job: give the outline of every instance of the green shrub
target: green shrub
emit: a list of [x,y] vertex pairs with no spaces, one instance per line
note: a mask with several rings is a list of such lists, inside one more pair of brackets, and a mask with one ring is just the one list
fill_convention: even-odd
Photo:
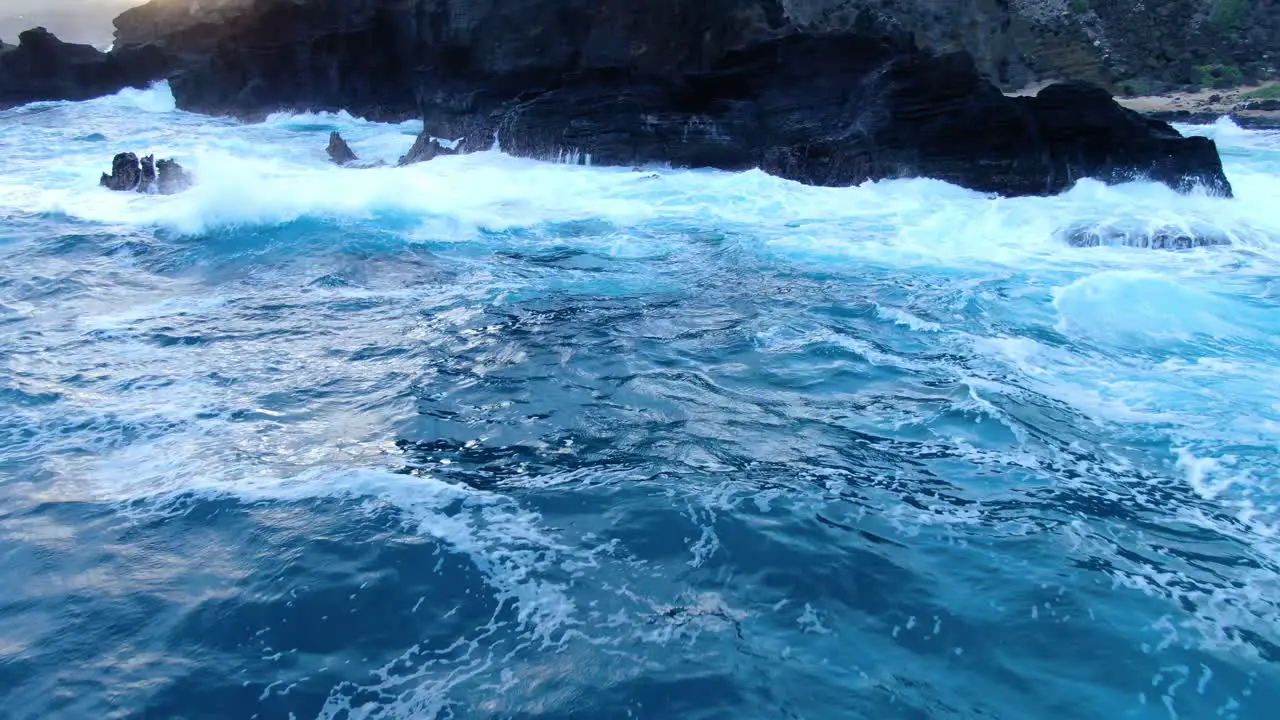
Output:
[[1084,14],[1090,10],[1090,4],[1089,0],[1070,0],[1070,9],[1076,14]]
[[1210,12],[1209,21],[1212,27],[1221,32],[1226,32],[1238,28],[1244,24],[1249,14],[1251,0],[1216,0]]
[[1249,92],[1244,94],[1243,97],[1248,99],[1271,100],[1280,100],[1280,84],[1273,84]]
[[1205,87],[1210,87],[1219,89],[1237,86],[1243,81],[1244,75],[1240,68],[1233,65],[1212,64],[1197,66],[1192,69],[1192,80],[1195,84]]

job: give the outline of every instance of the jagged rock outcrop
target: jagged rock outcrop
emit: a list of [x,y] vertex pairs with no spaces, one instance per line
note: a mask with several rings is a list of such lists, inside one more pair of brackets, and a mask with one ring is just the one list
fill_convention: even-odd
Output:
[[101,52],[91,46],[63,42],[42,27],[22,32],[17,47],[6,47],[0,53],[0,108],[44,100],[83,100],[114,93],[125,87],[143,87],[166,74],[171,68],[169,60],[162,51],[152,45],[132,48],[109,54]]
[[456,155],[459,151],[455,148],[444,147],[438,139],[425,132],[420,133],[408,152],[398,160],[398,166],[405,166],[429,161],[441,156]]
[[151,154],[140,159],[133,153],[120,153],[113,158],[112,167],[110,174],[103,174],[100,180],[100,186],[119,192],[133,192],[169,195],[183,191],[190,187],[192,180],[186,170],[172,159],[163,159],[157,162]]
[[109,174],[103,174],[100,182],[101,186],[113,191],[122,192],[131,192],[140,188],[142,181],[142,168],[138,157],[133,153],[120,153],[113,158],[112,167]]
[[380,160],[372,161],[365,161],[360,159],[338,132],[334,131],[330,133],[329,143],[326,150],[331,162],[342,167],[357,169],[367,169],[386,166],[385,162]]
[[329,142],[326,150],[331,162],[338,165],[343,166],[358,162],[358,158],[346,142],[338,132],[334,131],[330,133]]

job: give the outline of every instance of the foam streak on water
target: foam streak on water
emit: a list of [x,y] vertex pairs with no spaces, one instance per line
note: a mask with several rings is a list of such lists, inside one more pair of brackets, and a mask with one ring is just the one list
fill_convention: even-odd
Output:
[[[395,160],[420,128],[370,123],[344,115],[279,115],[254,126],[178,112],[164,86],[84,103],[32,105],[0,114],[0,535],[0,703],[12,717],[627,718],[713,717],[1268,718],[1280,699],[1280,285],[1280,135],[1219,125],[1186,130],[1216,137],[1237,199],[1177,195],[1160,185],[1083,183],[1059,198],[996,199],[925,179],[838,189],[805,187],[761,174],[558,166],[484,152],[402,169],[338,170],[323,155],[328,131],[339,129],[363,158]],[[114,152],[174,155],[198,178],[195,189],[171,198],[112,193],[95,186]],[[1178,252],[1068,245],[1069,228],[1200,234],[1231,244]]]

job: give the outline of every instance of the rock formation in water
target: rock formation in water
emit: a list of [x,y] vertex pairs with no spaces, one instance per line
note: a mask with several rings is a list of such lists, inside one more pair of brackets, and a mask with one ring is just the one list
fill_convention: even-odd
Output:
[[142,178],[142,172],[139,158],[133,153],[119,153],[113,159],[111,173],[102,175],[100,182],[101,186],[117,192],[130,192],[135,191],[141,186]]
[[386,166],[386,163],[380,160],[374,161],[364,161],[359,158],[337,131],[330,133],[329,143],[326,150],[331,162],[344,168],[367,169]]
[[164,75],[172,68],[164,53],[154,46],[131,47],[107,55],[90,46],[63,42],[42,27],[22,32],[17,47],[6,46],[0,50],[0,108],[44,100],[83,100],[114,93],[125,87],[143,87]]
[[[1219,194],[1231,193],[1211,140],[1181,137],[1169,126],[1121,109],[1102,91],[1075,84],[1053,86],[1034,98],[1008,98],[981,74],[970,54],[921,50],[903,23],[851,0],[404,0],[209,0],[196,9],[159,1],[124,13],[118,20],[117,53],[148,52],[175,62],[170,85],[183,109],[254,116],[281,109],[348,110],[373,118],[424,117],[426,130],[411,158],[441,152],[429,138],[463,139],[467,151],[489,147],[496,136],[508,153],[541,158],[576,157],[603,164],[663,164],[730,169],[756,168],[811,184],[846,185],[871,179],[918,176],[939,178],[978,190],[1013,195],[1055,193],[1086,176],[1113,182],[1144,176],[1184,189],[1197,185]],[[911,20],[938,2],[922,0]],[[983,21],[998,12],[989,8],[977,14]]]
[[1085,248],[1100,247],[1125,247],[1162,250],[1187,250],[1197,248],[1230,245],[1232,240],[1218,231],[1192,229],[1174,226],[1150,228],[1121,227],[1102,225],[1080,225],[1065,229],[1058,234],[1060,238],[1073,247]]
[[429,161],[441,156],[458,154],[458,150],[454,148],[449,148],[442,145],[439,140],[431,136],[428,132],[425,131],[419,134],[409,151],[399,159],[398,166],[405,166]]
[[99,185],[114,191],[127,192],[152,193],[166,195],[178,193],[191,186],[191,178],[184,168],[171,159],[157,161],[150,155],[140,159],[133,153],[120,153],[113,158],[112,167],[110,174],[103,173]]
[[173,159],[163,159],[156,162],[156,172],[157,178],[155,189],[160,195],[170,195],[184,191],[192,185],[193,181],[189,173]]
[[340,166],[343,166],[358,162],[358,157],[338,132],[335,131],[330,134],[327,152],[331,162]]

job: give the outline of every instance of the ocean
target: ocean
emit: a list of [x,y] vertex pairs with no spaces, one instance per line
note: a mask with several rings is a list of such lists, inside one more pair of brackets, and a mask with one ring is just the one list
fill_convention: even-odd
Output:
[[[1181,195],[1149,182],[1110,187],[1087,180],[1058,198],[997,199],[931,180],[894,180],[841,189],[805,187],[762,174],[553,164],[482,152],[407,168],[337,169],[324,156],[329,131],[340,130],[361,157],[392,161],[409,147],[421,124],[381,125],[339,114],[276,115],[257,125],[182,113],[165,86],[82,103],[43,103],[0,112],[0,718],[444,719],[873,718],[1272,718],[1280,697],[1280,134],[1219,124],[1185,129],[1217,139],[1236,199]],[[197,177],[194,189],[172,197],[109,193],[96,180],[122,150],[176,157]],[[1172,252],[1132,246],[1165,232],[1210,236],[1228,244]],[[1072,247],[1065,235],[1082,228],[1104,239],[1099,247]]]

